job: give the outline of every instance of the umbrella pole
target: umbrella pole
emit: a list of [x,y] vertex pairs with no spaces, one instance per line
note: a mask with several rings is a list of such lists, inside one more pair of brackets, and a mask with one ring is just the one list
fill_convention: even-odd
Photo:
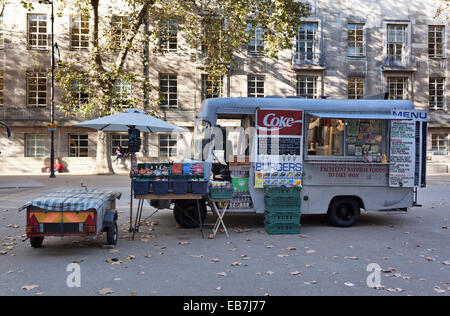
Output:
[[133,211],[133,194],[132,179],[131,174],[132,176],[132,153],[130,156],[130,226],[129,230],[131,233],[133,229],[132,225]]

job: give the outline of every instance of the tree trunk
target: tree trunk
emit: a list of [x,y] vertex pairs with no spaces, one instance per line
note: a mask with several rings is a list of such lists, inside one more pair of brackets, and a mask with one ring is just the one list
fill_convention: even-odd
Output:
[[102,131],[98,131],[97,150],[96,162],[96,166],[95,173],[104,175],[107,174],[115,174],[112,166],[111,155],[108,144],[107,139],[107,133]]

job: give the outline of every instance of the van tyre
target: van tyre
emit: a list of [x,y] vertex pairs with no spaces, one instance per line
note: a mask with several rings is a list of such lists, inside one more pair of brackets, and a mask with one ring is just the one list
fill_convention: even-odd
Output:
[[[184,228],[194,228],[199,227],[198,220],[198,215],[197,204],[195,201],[192,203],[176,203],[173,212],[175,220],[177,224]],[[207,213],[206,205],[203,200],[199,201],[200,211],[202,223],[203,223],[206,217]]]
[[118,237],[118,226],[116,221],[113,222],[115,223],[111,226],[106,228],[107,245],[114,245],[114,247],[117,243]]
[[333,226],[340,227],[350,227],[354,225],[358,220],[360,216],[360,206],[358,202],[354,198],[346,197],[342,197],[340,198],[336,198],[330,205],[328,210],[327,217],[329,221]]
[[42,245],[44,238],[45,237],[31,237],[30,239],[30,243],[33,248],[40,248]]

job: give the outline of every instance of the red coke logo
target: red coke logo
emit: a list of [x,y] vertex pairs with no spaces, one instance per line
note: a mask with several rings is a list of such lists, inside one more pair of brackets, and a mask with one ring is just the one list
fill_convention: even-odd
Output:
[[257,124],[258,134],[268,134],[291,135],[295,135],[302,136],[302,124],[303,112],[294,110],[258,110],[257,115]]

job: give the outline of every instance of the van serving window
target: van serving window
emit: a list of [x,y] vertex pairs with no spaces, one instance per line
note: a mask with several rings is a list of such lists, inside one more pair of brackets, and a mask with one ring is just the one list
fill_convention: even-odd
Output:
[[383,121],[378,119],[344,119],[328,118],[328,114],[326,118],[310,117],[308,128],[308,156],[341,156],[352,157],[377,156],[383,154]]

